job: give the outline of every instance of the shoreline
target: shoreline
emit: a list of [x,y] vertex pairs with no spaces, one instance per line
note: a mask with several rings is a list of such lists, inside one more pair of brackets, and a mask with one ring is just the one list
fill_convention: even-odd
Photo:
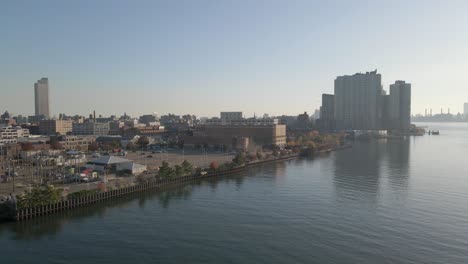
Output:
[[[63,211],[94,204],[129,195],[150,190],[160,189],[168,186],[197,180],[229,175],[242,172],[249,168],[255,167],[260,165],[296,159],[302,157],[299,153],[285,156],[272,159],[259,161],[245,164],[245,165],[223,171],[208,173],[205,175],[197,175],[193,174],[188,176],[183,176],[171,179],[154,180],[144,183],[131,186],[85,196],[78,197],[74,199],[65,200],[56,203],[43,206],[20,208],[12,208],[16,205],[11,204],[7,210],[3,209],[0,213],[0,222],[11,221],[21,222],[43,216],[50,215]],[[319,151],[316,151],[314,154],[328,153],[334,151],[350,148],[353,146],[351,145],[347,145]],[[2,207],[6,208],[9,206],[5,205]]]

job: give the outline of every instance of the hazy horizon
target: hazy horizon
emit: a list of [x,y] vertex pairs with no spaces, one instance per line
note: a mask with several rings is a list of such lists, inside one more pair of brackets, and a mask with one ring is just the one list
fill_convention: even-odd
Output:
[[333,82],[336,76],[376,70],[382,74],[382,83],[385,90],[396,80],[404,80],[412,84],[412,113],[416,114],[432,108],[434,113],[450,108],[451,113],[463,112],[463,103],[468,101],[468,75],[463,71],[468,68],[468,37],[466,33],[468,1],[414,1],[410,2],[398,1],[375,3],[370,1],[238,1],[86,1],[73,2],[53,1],[8,1],[3,4],[0,13],[2,62],[0,66],[1,87],[0,110],[26,115],[34,114],[34,82],[43,77],[49,77],[51,113],[56,116],[60,113],[86,115],[93,111],[103,115],[127,113],[133,115],[156,112],[160,113],[195,114],[199,116],[217,116],[220,111],[243,111],[247,116],[268,114],[275,115],[296,115],[305,111],[311,113],[320,107],[321,93],[333,93]]

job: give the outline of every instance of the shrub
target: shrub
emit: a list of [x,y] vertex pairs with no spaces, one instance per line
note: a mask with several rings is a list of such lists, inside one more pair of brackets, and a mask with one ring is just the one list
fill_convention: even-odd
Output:
[[61,199],[62,190],[54,188],[54,187],[50,185],[46,187],[33,188],[32,190],[26,192],[18,197],[18,207],[21,208],[43,206],[54,203],[59,202]]

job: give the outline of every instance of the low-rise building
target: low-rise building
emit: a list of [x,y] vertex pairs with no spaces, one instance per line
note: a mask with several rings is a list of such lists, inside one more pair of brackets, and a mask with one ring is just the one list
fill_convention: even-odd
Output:
[[127,128],[123,129],[122,134],[122,135],[126,137],[143,136],[143,135],[148,136],[155,136],[162,135],[165,131],[164,127],[162,126],[147,126],[145,127],[139,127]]
[[91,136],[77,136],[65,135],[63,136],[59,136],[51,137],[50,140],[51,142],[55,141],[59,142],[64,149],[71,150],[84,151],[88,151],[88,146],[92,143],[96,141],[95,137]]
[[147,115],[143,115],[139,117],[139,121],[144,124],[147,125],[149,125],[156,122],[159,122],[159,119],[157,115],[155,114],[151,114]]
[[23,129],[22,127],[18,126],[13,127],[11,126],[4,126],[0,128],[0,143],[7,144],[14,143],[18,142],[18,139],[30,137],[30,134],[28,129]]
[[120,121],[113,121],[109,123],[109,135],[120,135],[122,134],[122,130],[124,127],[124,122]]
[[220,118],[222,121],[239,120],[243,119],[243,113],[241,112],[221,112],[220,114]]
[[206,120],[205,119],[205,124],[208,125],[231,125],[246,126],[250,125],[253,126],[257,125],[261,126],[265,125],[269,125],[280,124],[279,119],[273,118],[258,118],[236,119],[229,119],[214,118]]
[[193,144],[209,144],[207,145],[219,144],[224,145],[230,148],[245,148],[246,143],[250,147],[277,146],[284,146],[286,143],[286,125],[278,124],[248,125],[250,124],[233,124],[229,125],[208,125],[198,126],[193,133],[193,135],[185,136],[184,139],[184,143]]
[[100,172],[113,171],[117,172],[124,171],[128,171],[132,174],[139,174],[147,170],[147,166],[145,165],[138,164],[130,160],[114,156],[104,156],[91,161],[86,164],[87,168],[95,170]]
[[38,123],[42,120],[44,120],[48,118],[44,115],[37,115],[33,116],[28,116],[28,122],[32,124],[40,124]]
[[108,122],[106,123],[100,123],[89,121],[88,122],[80,123],[73,123],[72,128],[72,133],[75,135],[96,135],[94,136],[108,135],[110,130],[110,126]]
[[68,133],[72,132],[72,127],[73,121],[71,120],[41,120],[39,123],[39,129],[41,134],[46,135],[65,135]]

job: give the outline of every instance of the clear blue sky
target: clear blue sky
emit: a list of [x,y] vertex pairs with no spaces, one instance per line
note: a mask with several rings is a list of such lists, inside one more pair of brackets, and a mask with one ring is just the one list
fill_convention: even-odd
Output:
[[333,92],[333,81],[336,76],[377,69],[382,73],[384,88],[399,78],[413,83],[413,113],[424,112],[425,108],[434,108],[435,113],[450,107],[453,112],[462,111],[462,104],[468,100],[468,1],[296,1],[292,0],[274,1],[253,0],[121,1],[88,0],[72,1],[42,1],[3,0],[0,8],[0,111],[8,110],[20,114],[32,114],[34,110],[33,82],[44,76],[50,79],[51,109],[52,113],[87,114],[94,109],[100,114],[123,113],[138,114],[156,112],[191,113],[203,116],[217,115],[219,111],[242,110],[248,115],[268,113],[273,114],[296,114],[306,111],[310,112],[319,107],[321,94]]

